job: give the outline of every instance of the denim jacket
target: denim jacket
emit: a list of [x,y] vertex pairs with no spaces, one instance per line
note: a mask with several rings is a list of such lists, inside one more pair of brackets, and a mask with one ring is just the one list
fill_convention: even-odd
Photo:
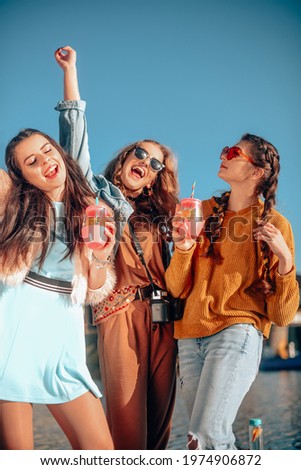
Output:
[[94,175],[91,168],[90,156],[88,142],[87,123],[85,114],[86,102],[81,100],[67,100],[63,101],[59,101],[55,109],[60,112],[59,119],[59,136],[60,144],[64,149],[73,159],[77,161],[87,180],[92,190],[105,202],[114,210],[114,214],[117,230],[115,239],[119,242],[126,223],[133,210],[130,204],[128,203],[120,190],[102,175]]

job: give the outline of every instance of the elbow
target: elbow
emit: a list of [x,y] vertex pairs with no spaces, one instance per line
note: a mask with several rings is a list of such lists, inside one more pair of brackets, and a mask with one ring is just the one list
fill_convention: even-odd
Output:
[[299,306],[299,302],[297,303],[291,304],[290,308],[286,311],[287,313],[283,315],[277,315],[277,318],[271,320],[277,325],[277,326],[282,327],[288,326],[293,322],[297,315]]
[[277,319],[277,321],[273,322],[279,327],[285,327],[289,325],[293,320],[294,317],[289,320],[287,319]]
[[187,284],[180,280],[179,281],[179,277],[175,275],[171,276],[167,275],[169,274],[168,269],[165,274],[165,278],[166,288],[169,293],[175,298],[181,298],[186,299],[187,297],[187,292],[189,292],[190,287],[189,289],[190,283],[188,282]]

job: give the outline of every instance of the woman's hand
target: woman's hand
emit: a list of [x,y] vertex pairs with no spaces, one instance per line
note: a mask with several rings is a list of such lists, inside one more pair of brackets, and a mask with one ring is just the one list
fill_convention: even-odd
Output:
[[65,71],[71,68],[75,68],[76,64],[76,51],[72,48],[69,46],[63,46],[65,47],[58,48],[55,52],[55,58],[59,66]]
[[69,46],[64,46],[56,50],[54,55],[57,62],[64,72],[64,100],[71,100],[69,101],[81,100],[80,95],[78,81],[76,65],[76,51]]
[[106,217],[105,227],[104,230],[104,234],[106,237],[106,242],[101,249],[93,250],[94,260],[95,258],[100,261],[100,263],[107,260],[111,254],[114,246],[115,244],[116,226],[114,220],[110,218]]
[[258,227],[253,230],[255,240],[258,240],[266,242],[275,256],[277,256],[279,260],[278,270],[279,274],[286,274],[292,269],[293,265],[292,255],[290,250],[280,230],[270,223],[260,222]]
[[187,251],[196,243],[189,234],[189,231],[186,219],[181,215],[181,211],[175,214],[172,220],[172,237],[176,247],[183,251]]

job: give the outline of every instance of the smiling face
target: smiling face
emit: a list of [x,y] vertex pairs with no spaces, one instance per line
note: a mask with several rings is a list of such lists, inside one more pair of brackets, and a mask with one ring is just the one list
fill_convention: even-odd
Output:
[[134,149],[129,153],[122,167],[121,178],[122,183],[127,191],[127,195],[135,197],[142,193],[144,187],[150,187],[157,176],[158,172],[153,170],[150,164],[150,159],[154,158],[163,164],[164,157],[160,148],[157,144],[150,142],[143,141],[138,144],[140,148],[146,151],[148,157],[142,160],[135,157]]
[[62,157],[59,152],[44,136],[37,133],[30,136],[23,140],[15,148],[14,155],[17,164],[22,173],[23,178],[29,183],[46,193],[53,201],[61,201],[65,187],[66,175],[66,168]]

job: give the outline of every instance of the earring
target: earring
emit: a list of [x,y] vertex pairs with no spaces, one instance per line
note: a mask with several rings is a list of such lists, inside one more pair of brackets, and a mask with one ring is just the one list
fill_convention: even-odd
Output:
[[143,190],[143,194],[148,197],[150,197],[153,193],[152,186],[150,185],[148,185],[144,187]]

